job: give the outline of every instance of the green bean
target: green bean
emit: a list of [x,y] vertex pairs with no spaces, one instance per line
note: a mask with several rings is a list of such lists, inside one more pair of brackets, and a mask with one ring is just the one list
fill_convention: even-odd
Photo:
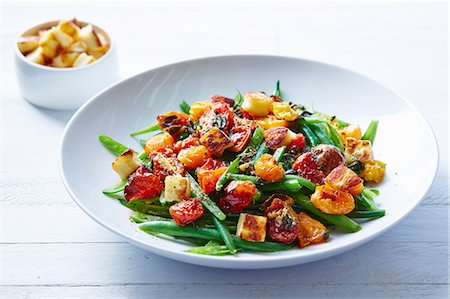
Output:
[[221,245],[214,246],[210,246],[204,245],[206,246],[201,246],[192,248],[185,251],[191,253],[207,255],[218,256],[230,255],[235,254],[228,249],[227,246]]
[[118,183],[113,186],[103,189],[104,190],[102,192],[106,195],[111,195],[116,194],[123,191],[126,183],[127,183],[127,180],[124,180],[119,183]]
[[188,115],[190,114],[190,106],[187,102],[183,100],[180,105],[180,110],[184,113]]
[[353,218],[357,218],[376,219],[382,217],[385,215],[385,210],[383,210],[379,209],[381,210],[362,211],[353,211],[350,213],[345,216],[347,216]]
[[104,135],[100,135],[99,138],[99,140],[106,149],[107,149],[113,154],[117,157],[118,156],[119,156],[129,148],[116,141],[110,137]]
[[275,87],[274,95],[279,98],[282,99],[282,96],[280,86],[280,81],[278,80],[276,84],[276,89]]
[[170,218],[171,217],[169,211],[168,212],[169,207],[165,206],[157,205],[153,204],[159,200],[158,198],[145,199],[135,200],[128,203],[124,198],[118,198],[119,202],[126,207],[132,210],[141,212],[147,214],[159,216],[166,218]]
[[314,133],[312,129],[305,123],[304,122],[300,122],[301,124],[301,129],[304,134],[307,138],[307,140],[310,146],[313,147],[318,145],[319,143],[320,145],[320,141],[318,138]]
[[375,203],[374,199],[377,195],[376,193],[365,188],[366,189],[363,189],[362,193],[356,196],[354,196],[355,200],[357,201],[368,210],[378,210],[379,208],[377,204]]
[[338,118],[334,116],[329,120],[337,122],[339,126],[339,129],[341,129],[351,124]]
[[328,129],[329,136],[334,145],[340,149],[341,151],[345,151],[345,149],[342,141],[339,134],[334,127],[327,122],[325,123]]
[[261,184],[262,182],[258,177],[249,175],[239,174],[229,174],[228,173],[227,178],[231,180],[246,181],[250,181],[254,183],[255,184]]
[[268,151],[270,151],[265,142],[263,142],[258,149],[256,153],[249,164],[254,165],[257,160],[263,155],[270,152]]
[[237,110],[241,109],[242,101],[243,103],[244,98],[241,93],[237,90],[237,93],[234,98],[234,106],[235,110]]
[[[138,158],[142,160],[148,158],[148,157],[145,151],[142,151],[142,152],[138,154]],[[147,165],[150,166],[150,164]]]
[[152,124],[144,128],[131,133],[130,136],[136,136],[152,132],[156,131],[161,130],[161,126],[160,128],[159,124]]
[[372,120],[369,125],[362,138],[362,140],[370,140],[372,145],[373,145],[377,130],[378,124],[378,120]]
[[212,218],[215,226],[217,230],[220,234],[226,246],[230,252],[232,254],[236,254],[237,252],[235,245],[227,225],[213,215],[212,214]]
[[[159,234],[159,233],[171,236],[182,237],[190,237],[218,241],[222,241],[222,238],[220,234],[217,230],[206,228],[195,228],[187,226],[181,227],[172,222],[166,221],[153,221],[151,222],[147,222],[139,225],[139,229],[150,234]],[[288,245],[270,242],[252,242],[241,239],[236,236],[232,235],[232,238],[237,248],[240,248],[252,251],[267,252],[272,252],[290,249],[295,245],[293,244]]]
[[333,143],[326,132],[323,127],[323,124],[319,124],[309,123],[308,124],[314,133],[318,138],[319,139],[321,144],[327,144],[334,145]]
[[284,154],[286,150],[286,146],[282,146],[282,147],[277,148],[273,155],[273,156],[275,159],[277,163],[279,163]]
[[318,217],[348,232],[358,232],[361,228],[356,222],[344,215],[327,214],[320,211],[316,208],[307,196],[301,193],[297,192],[298,193],[289,193],[290,196],[293,197],[297,204],[306,210]]
[[188,173],[186,175],[190,181],[190,185],[191,191],[195,196],[197,198],[202,202],[203,206],[209,210],[213,215],[222,221],[226,219],[226,215],[222,212],[215,202],[210,199],[208,195],[206,195],[200,186],[194,178]]
[[293,192],[297,192],[301,190],[302,187],[297,180],[293,179],[287,179],[289,180],[285,180],[277,182],[265,184],[261,186],[261,190],[266,191],[278,191],[285,190]]
[[315,191],[316,185],[312,182],[307,179],[304,178],[296,175],[292,175],[286,174],[285,177],[285,179],[294,179],[298,181],[300,185],[312,191]]
[[130,220],[136,223],[141,223],[151,221],[174,221],[168,218],[153,215],[149,215],[138,211],[135,211],[135,214],[130,216]]
[[258,126],[257,126],[254,131],[252,136],[247,147],[247,149],[249,148],[256,149],[256,147],[260,146],[264,139],[264,130],[262,127]]

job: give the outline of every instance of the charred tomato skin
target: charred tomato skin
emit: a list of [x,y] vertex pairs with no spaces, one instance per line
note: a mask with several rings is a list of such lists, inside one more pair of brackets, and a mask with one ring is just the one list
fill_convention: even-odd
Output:
[[146,168],[144,166],[140,166],[129,178],[124,188],[125,199],[129,202],[140,199],[153,198],[159,196],[163,190],[164,186],[160,179],[156,175],[152,173]]
[[311,149],[311,151],[314,160],[319,170],[321,170],[324,174],[326,176],[335,168],[341,165],[345,164],[345,157],[340,149],[332,145],[321,144]]
[[324,173],[320,170],[319,170],[317,165],[314,160],[313,155],[310,151],[299,156],[295,161],[291,168],[297,171],[299,175],[305,178],[318,185],[323,184],[323,180],[325,177]]
[[270,203],[270,206],[267,207],[265,212],[267,219],[267,232],[269,237],[272,241],[289,244],[293,242],[297,238],[298,232],[300,225],[298,217],[296,213],[289,204],[281,199],[277,198],[273,198]]
[[184,176],[185,170],[183,165],[176,157],[170,156],[165,156],[161,153],[157,153],[153,158],[153,170],[155,175],[163,182],[167,176],[180,175]]
[[177,225],[182,226],[193,222],[201,217],[204,213],[204,209],[202,204],[200,200],[194,198],[190,198],[182,201],[173,205],[169,207],[169,212],[171,216],[175,221]]
[[233,144],[233,146],[229,148],[230,151],[235,152],[241,152],[247,145],[248,144],[251,137],[252,132],[252,128],[249,126],[237,126],[233,127],[230,133],[230,139]]
[[233,110],[226,102],[222,101],[212,102],[211,107],[206,110],[202,115],[199,120],[199,124],[201,129],[201,131],[205,132],[212,128],[212,127],[216,127],[226,132],[227,132],[231,129],[233,125],[233,121],[234,117]]
[[251,204],[255,195],[256,195],[257,191],[255,184],[249,181],[231,181],[225,188],[226,195],[219,200],[219,205],[221,209],[228,213],[238,213],[240,212]]

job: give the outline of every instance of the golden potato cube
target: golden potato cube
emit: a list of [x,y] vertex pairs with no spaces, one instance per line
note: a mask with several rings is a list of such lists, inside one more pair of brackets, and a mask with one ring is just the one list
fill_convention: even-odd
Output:
[[39,45],[39,37],[37,36],[23,36],[19,38],[17,45],[20,52],[25,55],[36,49]]
[[73,67],[77,67],[86,65],[91,63],[95,61],[95,59],[94,57],[87,54],[83,52],[82,54],[81,52],[75,61],[74,60]]
[[78,40],[82,41],[86,44],[88,49],[94,49],[94,48],[102,46],[101,42],[98,37],[96,32],[91,24],[90,24],[80,29],[78,35]]
[[87,50],[87,46],[84,42],[80,41],[75,41],[67,50],[68,52],[75,53],[79,53],[86,52]]
[[164,183],[165,187],[164,192],[164,200],[167,202],[180,201],[190,197],[190,183],[187,178],[180,175],[174,176],[166,176]]
[[259,242],[264,242],[266,237],[266,229],[267,219],[265,216],[261,216],[253,215],[245,213],[241,213],[237,225],[236,235],[240,238],[248,241]]
[[37,47],[36,49],[27,55],[26,54],[26,59],[27,59],[32,62],[40,64],[44,64],[44,60],[43,49],[42,47]]
[[258,117],[264,117],[268,115],[272,107],[273,100],[269,96],[264,93],[260,92],[247,92],[244,96],[244,100],[242,104],[242,109],[247,112],[253,116]]
[[68,48],[74,41],[74,39],[69,35],[58,29],[54,29],[56,30],[53,30],[53,35],[56,41],[64,48]]
[[126,151],[116,158],[112,165],[113,170],[117,172],[123,181],[126,179],[141,165],[141,161],[138,157],[135,151],[131,149],[126,150]]
[[102,47],[109,46],[109,43],[105,36],[102,33],[98,32],[96,33]]
[[109,47],[107,46],[100,46],[102,47],[98,47],[91,49],[89,49],[87,53],[92,56],[96,59],[98,59],[102,56],[108,51]]
[[72,37],[76,37],[77,34],[80,29],[76,24],[71,21],[67,21],[64,20],[60,21],[57,27],[60,30],[66,34]]
[[370,161],[372,156],[371,149],[371,142],[368,140],[358,140],[351,137],[347,137],[344,144],[345,148],[345,156],[349,164],[357,160],[363,163]]
[[343,165],[340,165],[332,170],[327,176],[324,180],[325,183],[335,189],[346,192],[350,193],[354,196],[360,194],[364,188],[363,181],[357,174],[347,167]]

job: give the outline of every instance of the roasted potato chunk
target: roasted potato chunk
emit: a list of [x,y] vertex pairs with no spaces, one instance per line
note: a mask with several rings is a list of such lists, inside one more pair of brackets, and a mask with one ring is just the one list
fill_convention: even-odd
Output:
[[190,183],[188,179],[179,175],[174,175],[172,176],[166,176],[164,182],[165,187],[164,192],[164,200],[167,202],[180,201],[186,199],[190,197]]
[[364,164],[368,162],[372,159],[371,148],[371,142],[368,140],[358,140],[351,137],[346,138],[344,145],[345,147],[345,157],[348,163],[354,162],[358,160]]
[[360,194],[364,188],[363,181],[357,174],[347,167],[343,165],[340,165],[332,170],[324,180],[325,183],[335,189],[346,192],[350,193],[354,196]]
[[244,96],[244,100],[242,104],[242,109],[247,112],[254,117],[264,117],[268,115],[271,109],[273,101],[269,96],[262,92],[247,92]]
[[264,242],[266,237],[266,230],[267,218],[263,216],[251,215],[252,214],[241,213],[237,224],[236,235],[240,238],[248,241],[259,242]]

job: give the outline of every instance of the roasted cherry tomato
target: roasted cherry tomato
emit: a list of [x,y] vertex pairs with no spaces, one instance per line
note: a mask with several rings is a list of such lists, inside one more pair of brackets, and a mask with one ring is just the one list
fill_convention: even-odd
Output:
[[323,212],[329,214],[347,214],[351,212],[355,208],[355,204],[353,196],[350,193],[337,190],[327,185],[317,186],[315,192],[311,197],[311,201],[314,205],[317,208]]
[[238,213],[251,204],[255,195],[257,194],[257,190],[255,184],[249,181],[232,181],[225,187],[226,196],[219,200],[219,205],[221,209],[229,213]]
[[216,186],[217,182],[222,174],[226,171],[227,167],[226,163],[222,161],[209,158],[201,167],[197,169],[197,176],[199,184],[205,193],[208,194],[214,191]]
[[169,207],[169,212],[171,216],[175,221],[178,226],[183,226],[196,220],[200,218],[204,214],[204,209],[202,204],[200,200],[191,198],[192,199],[187,199],[173,205]]
[[313,155],[311,152],[307,152],[298,157],[294,163],[292,168],[297,171],[299,175],[305,178],[318,185],[321,185],[325,176],[323,172],[319,170],[317,165],[313,159]]
[[157,118],[158,123],[163,130],[171,135],[177,140],[183,131],[184,132],[189,125],[192,121],[191,117],[186,114],[182,112],[172,111],[165,114],[159,115]]
[[205,132],[212,128],[212,127],[216,127],[226,132],[230,130],[233,125],[233,119],[234,117],[233,110],[227,103],[223,101],[218,101],[220,102],[215,102],[211,103],[211,107],[206,110],[199,119],[199,123],[201,131]]
[[231,142],[232,141],[233,145],[229,150],[233,152],[241,152],[247,145],[251,137],[252,131],[251,127],[247,126],[236,126],[231,129],[230,138]]
[[272,155],[268,154],[264,154],[255,162],[254,167],[255,172],[259,177],[265,181],[270,182],[278,181],[284,179],[284,171],[283,167],[277,164],[275,159]]
[[125,199],[129,202],[139,199],[147,199],[156,197],[160,195],[164,187],[163,183],[161,181],[155,174],[151,173],[148,169],[141,165],[129,178],[125,186],[124,191]]
[[178,153],[177,157],[180,162],[183,163],[186,169],[191,170],[196,168],[202,165],[206,162],[207,159],[211,157],[211,153],[210,152],[206,147],[202,145],[197,145],[199,146],[192,146],[188,148],[182,150]]
[[288,150],[293,150],[297,152],[299,152],[304,148],[305,144],[305,138],[303,134],[299,133],[298,132],[287,147]]
[[153,170],[156,176],[163,182],[167,176],[178,175],[184,175],[185,169],[183,165],[177,158],[164,156],[163,154],[157,153],[153,158]]
[[215,95],[211,96],[211,102],[223,102],[227,103],[230,107],[233,107],[234,105],[234,99],[231,99],[224,96],[218,95]]
[[327,241],[329,237],[329,233],[326,227],[320,222],[312,218],[304,212],[299,212],[298,216],[300,223],[298,234],[298,245],[301,249],[311,244],[316,244],[323,243]]
[[283,243],[292,243],[297,237],[298,232],[300,224],[297,214],[295,212],[289,204],[289,201],[284,201],[279,198],[272,198],[270,204],[266,209],[265,213],[267,217],[267,230],[270,240]]
[[321,144],[311,149],[311,153],[313,154],[313,158],[319,170],[323,172],[325,176],[329,174],[333,169],[345,163],[345,157],[340,149],[332,145]]

